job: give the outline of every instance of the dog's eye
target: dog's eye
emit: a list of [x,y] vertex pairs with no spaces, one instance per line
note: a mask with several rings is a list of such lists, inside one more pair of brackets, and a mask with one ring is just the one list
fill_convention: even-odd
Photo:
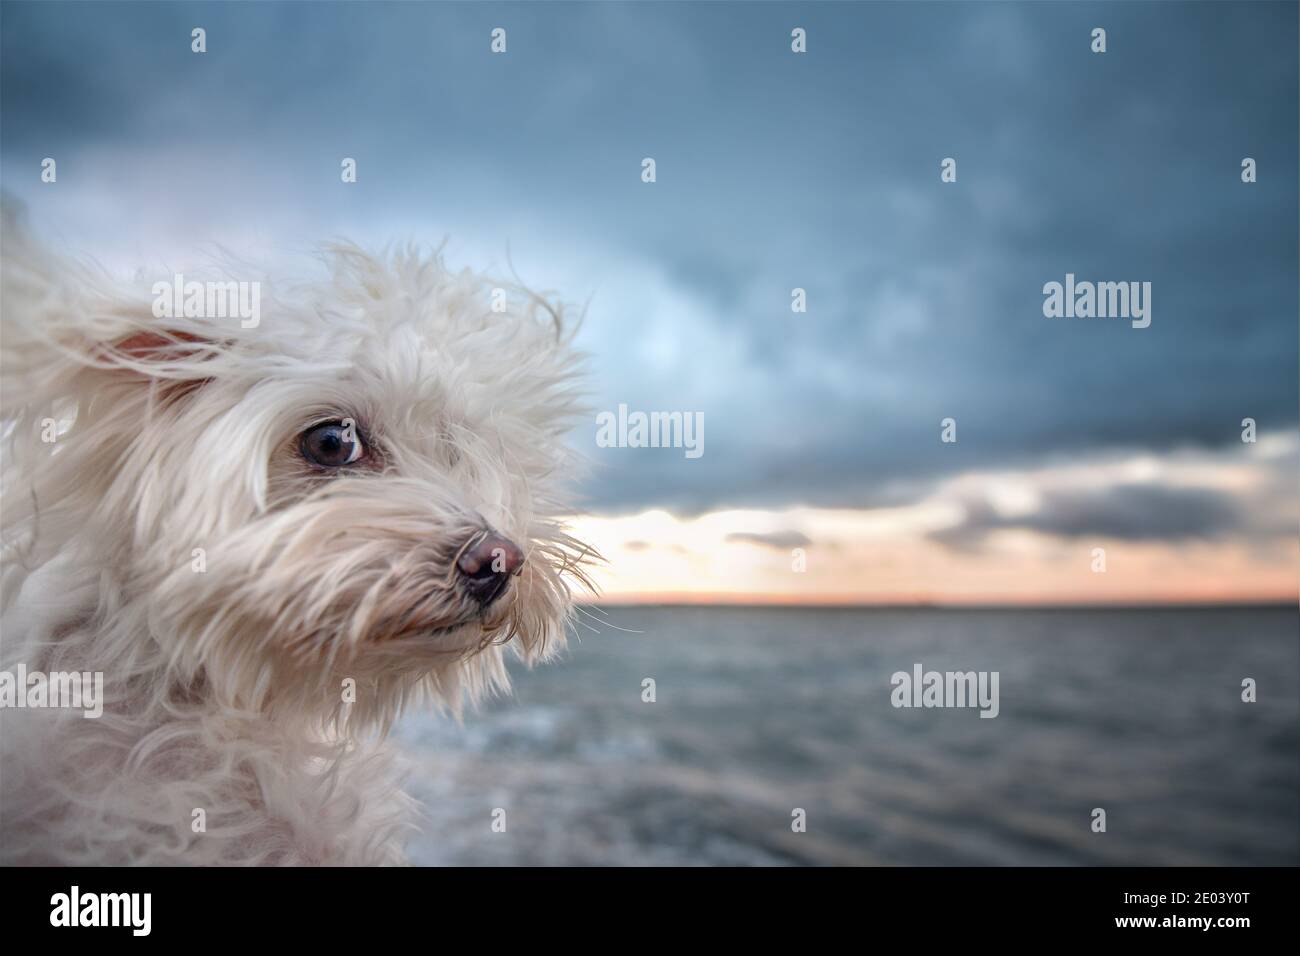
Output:
[[331,422],[315,426],[303,433],[300,440],[300,448],[305,458],[318,465],[326,467],[339,467],[360,461],[365,455],[365,449],[357,433],[355,424],[350,419],[339,422]]

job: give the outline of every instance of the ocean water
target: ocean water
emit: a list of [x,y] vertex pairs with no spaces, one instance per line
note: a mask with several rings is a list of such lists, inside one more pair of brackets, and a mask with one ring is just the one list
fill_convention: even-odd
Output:
[[[554,663],[518,672],[515,692],[455,721],[423,715],[405,718],[395,733],[411,763],[410,789],[425,805],[424,833],[409,846],[416,863],[472,865],[1056,865],[1297,864],[1300,860],[1300,614],[1295,608],[1116,610],[908,610],[627,607],[591,610],[602,623]],[[999,671],[999,717],[980,718],[976,709],[894,709],[889,677],[920,662],[927,670]],[[1244,677],[1257,680],[1257,703],[1241,702]],[[1106,810],[1106,833],[1091,832],[1091,812]],[[793,808],[805,810],[807,832],[792,832]],[[642,701],[644,678],[655,679],[655,702]],[[505,832],[492,831],[493,812],[504,809]]]

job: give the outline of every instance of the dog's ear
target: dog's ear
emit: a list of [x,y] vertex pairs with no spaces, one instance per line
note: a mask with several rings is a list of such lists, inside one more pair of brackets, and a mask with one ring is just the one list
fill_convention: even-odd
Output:
[[155,318],[150,290],[139,283],[121,282],[96,267],[56,253],[34,239],[24,220],[23,210],[6,200],[0,208],[0,415],[8,420],[26,409],[44,407],[61,400],[88,397],[110,383],[183,383],[186,392],[213,375],[208,363],[221,349],[193,320]]
[[175,331],[164,333],[150,331],[137,333],[115,344],[114,349],[125,356],[141,361],[153,361],[163,359],[178,348],[181,354],[189,354],[193,351],[187,348],[187,344],[202,343],[207,340],[190,333]]

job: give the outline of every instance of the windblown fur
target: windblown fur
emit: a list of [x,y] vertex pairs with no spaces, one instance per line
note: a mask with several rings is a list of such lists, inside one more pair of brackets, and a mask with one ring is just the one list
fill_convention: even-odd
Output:
[[[0,350],[0,412],[4,416],[0,668],[103,673],[105,701],[99,720],[65,709],[0,710],[0,859],[9,864],[398,863],[414,813],[381,737],[404,708],[430,705],[458,713],[464,703],[507,687],[506,650],[531,663],[564,644],[572,581],[583,582],[582,549],[561,528],[562,483],[573,471],[562,437],[577,410],[575,355],[559,308],[520,287],[446,269],[440,257],[406,249],[376,257],[347,244],[326,249],[324,278],[281,287],[261,279],[261,325],[244,329],[238,319],[154,318],[152,281],[120,282],[38,245],[8,209],[3,226]],[[480,612],[455,584],[456,554],[486,528],[518,542],[527,560],[505,596]],[[305,428],[329,418],[354,419],[370,455],[358,466],[324,473],[301,458],[296,441]],[[504,289],[505,312],[493,311],[493,289]]]

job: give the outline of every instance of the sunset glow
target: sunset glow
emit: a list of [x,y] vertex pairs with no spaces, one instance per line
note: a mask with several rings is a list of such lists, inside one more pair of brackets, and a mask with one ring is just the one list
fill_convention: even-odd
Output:
[[[594,575],[607,602],[851,604],[1079,604],[1295,602],[1300,558],[1295,504],[1285,493],[1300,438],[1294,433],[1261,442],[1247,453],[1233,456],[1191,452],[1161,456],[1145,455],[1019,471],[968,473],[942,483],[915,504],[891,508],[851,509],[810,508],[719,510],[683,518],[660,508],[622,516],[587,516],[574,519],[575,532],[608,560]],[[1177,540],[1100,534],[1068,535],[1037,529],[1033,524],[1046,498],[1068,501],[1071,492],[1104,492],[1110,486],[1132,486],[1212,490],[1271,515],[1267,528],[1253,525]],[[944,536],[986,510],[986,528],[966,541]],[[1093,571],[1096,548],[1105,549],[1105,572]],[[802,550],[805,570],[795,571]]]

